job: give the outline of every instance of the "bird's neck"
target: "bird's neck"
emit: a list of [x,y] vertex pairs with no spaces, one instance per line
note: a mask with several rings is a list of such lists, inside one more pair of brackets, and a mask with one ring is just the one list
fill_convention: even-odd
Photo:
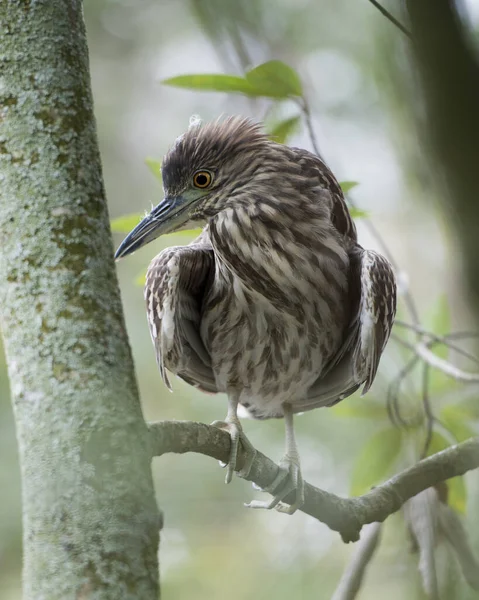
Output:
[[257,293],[283,306],[297,304],[313,298],[319,289],[331,283],[331,271],[338,286],[346,286],[347,255],[340,240],[320,210],[307,215],[301,214],[301,210],[295,212],[276,208],[273,202],[224,209],[209,221],[209,234],[220,268],[234,275],[236,280],[249,290]]

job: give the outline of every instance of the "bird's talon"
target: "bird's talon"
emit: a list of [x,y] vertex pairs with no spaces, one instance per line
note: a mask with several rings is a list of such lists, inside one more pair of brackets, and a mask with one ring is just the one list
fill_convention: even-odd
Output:
[[[273,482],[262,490],[267,492],[273,495],[273,499],[268,502],[254,500],[244,506],[257,509],[260,508],[270,510],[274,508],[279,512],[292,515],[297,510],[304,504],[304,483],[302,477],[298,458],[295,456],[286,456],[280,463],[280,468]],[[295,501],[290,505],[281,501],[293,492],[295,492]]]
[[237,471],[238,476],[245,478],[248,477],[257,452],[242,430],[241,423],[237,420],[225,421],[214,421],[211,425],[227,431],[231,439],[231,444],[229,460],[227,463],[219,461],[220,466],[228,468],[225,478],[225,483],[228,484],[232,481],[233,475],[236,470],[237,457],[240,441],[246,453],[245,463],[241,469]]

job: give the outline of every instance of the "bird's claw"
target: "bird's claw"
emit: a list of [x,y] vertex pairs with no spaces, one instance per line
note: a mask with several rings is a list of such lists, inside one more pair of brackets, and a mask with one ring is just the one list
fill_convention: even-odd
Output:
[[[273,495],[272,501],[267,502],[254,500],[244,505],[247,507],[257,509],[265,509],[270,510],[274,508],[278,511],[284,513],[291,515],[304,504],[304,484],[300,468],[299,457],[286,455],[280,463],[280,468],[277,475],[272,483],[261,491],[267,492]],[[288,496],[291,492],[295,492],[295,501],[290,505],[283,503],[282,500]]]
[[228,484],[232,481],[233,475],[236,470],[237,459],[240,441],[246,452],[246,458],[245,463],[241,469],[237,471],[238,476],[243,477],[248,477],[252,465],[256,454],[256,450],[243,432],[240,422],[235,420],[214,421],[211,425],[227,431],[230,435],[231,443],[229,459],[227,463],[219,461],[220,466],[227,469],[224,483]]

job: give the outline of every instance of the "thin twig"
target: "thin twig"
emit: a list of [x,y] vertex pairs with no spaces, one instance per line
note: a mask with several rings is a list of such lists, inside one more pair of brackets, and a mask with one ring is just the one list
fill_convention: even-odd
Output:
[[438,533],[438,510],[440,501],[436,489],[430,487],[408,500],[404,505],[404,515],[406,522],[419,550],[419,569],[421,576],[424,590],[429,600],[439,600],[439,594],[435,554],[435,549]]
[[412,35],[410,31],[395,18],[391,13],[375,0],[369,0],[388,20],[404,34],[412,40]]
[[[389,515],[397,511],[409,499],[425,489],[449,478],[461,475],[468,471],[479,467],[479,438],[472,438],[425,459],[396,475],[383,484],[376,487],[361,497],[345,499],[317,488],[305,482],[305,502],[300,510],[314,517],[340,533],[345,542],[357,541],[362,526],[368,523],[384,521]],[[228,433],[213,426],[193,422],[165,421],[149,424],[151,451],[152,456],[159,456],[169,452],[181,453],[195,452],[207,455],[223,462],[228,462],[230,451],[230,437]],[[277,477],[280,468],[274,462],[259,451],[255,451],[253,458],[241,445],[238,455],[237,467],[239,471],[252,459],[250,471],[243,478],[253,482],[262,489],[267,488]],[[296,497],[293,492],[285,498],[285,503],[292,503]]]
[[[389,384],[387,396],[387,409],[391,422],[397,426],[407,427],[411,424],[401,417],[399,406],[399,394],[402,383],[420,360],[415,354],[404,366],[393,380]],[[395,335],[392,339],[396,339]]]
[[[424,359],[420,354],[416,352],[417,346],[393,334],[392,339],[415,353],[389,385],[387,397],[387,409],[389,417],[392,423],[398,426],[407,427],[412,424],[402,418],[399,409],[399,394],[402,383],[419,361]],[[426,345],[428,351],[437,344],[442,344],[462,354],[477,363],[477,357],[464,351],[459,347],[451,343],[450,339],[463,339],[477,337],[476,333],[460,331],[440,336],[432,333],[421,327],[417,327],[411,324],[399,321],[397,324],[431,338]],[[421,454],[421,459],[426,456],[432,437],[433,425],[437,420],[432,410],[429,394],[429,388],[430,362],[424,361],[422,396],[424,411],[426,418],[426,436],[424,448]],[[457,368],[448,363],[450,369],[457,375]],[[448,371],[447,375],[452,376]],[[471,374],[466,373],[469,377]]]
[[311,111],[307,99],[303,95],[297,102],[300,109],[303,114],[306,126],[311,143],[311,144],[316,155],[323,161],[322,155],[320,151],[313,125],[312,120]]
[[443,336],[436,334],[419,325],[412,323],[408,323],[404,321],[395,319],[394,325],[400,327],[405,328],[428,337],[438,343],[446,346],[450,349],[479,364],[479,358],[463,349],[455,344],[451,343],[450,339],[468,339],[479,338],[479,333],[476,332],[460,331],[450,333]]
[[439,357],[430,350],[430,346],[432,346],[435,342],[421,343],[413,344],[397,336],[392,336],[393,339],[416,354],[421,359],[432,367],[443,372],[443,373],[456,380],[469,383],[479,382],[479,373],[473,373],[459,369],[447,361]]
[[375,522],[364,527],[351,559],[347,567],[343,573],[331,600],[354,600],[356,597],[362,583],[367,567],[371,560],[379,544],[381,531],[382,523]]
[[422,400],[424,411],[426,418],[426,435],[423,450],[420,456],[421,459],[426,457],[432,438],[434,421],[435,419],[430,402],[429,391],[429,383],[430,367],[428,363],[424,363],[423,368]]
[[420,358],[434,368],[441,371],[452,378],[459,381],[471,383],[474,382],[479,382],[479,374],[464,371],[456,367],[449,362],[439,357],[430,350],[427,344],[421,342],[413,346],[414,350]]

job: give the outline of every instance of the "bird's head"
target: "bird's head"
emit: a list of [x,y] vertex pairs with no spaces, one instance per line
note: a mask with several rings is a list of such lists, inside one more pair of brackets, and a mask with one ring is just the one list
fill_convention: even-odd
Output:
[[241,202],[268,174],[265,164],[274,145],[261,130],[260,126],[246,118],[232,117],[225,120],[206,124],[196,122],[178,139],[164,158],[162,165],[162,174],[165,197],[128,235],[117,250],[115,258],[123,257],[162,235],[183,229],[202,226],[211,218],[231,204]]

